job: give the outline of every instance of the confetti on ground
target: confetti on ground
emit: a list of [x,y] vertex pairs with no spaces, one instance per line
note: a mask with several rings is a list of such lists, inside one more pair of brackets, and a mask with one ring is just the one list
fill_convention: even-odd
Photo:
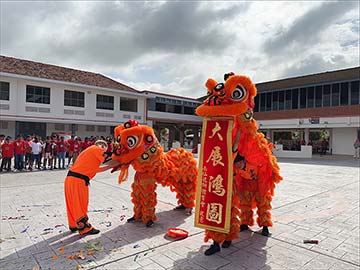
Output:
[[64,245],[63,247],[62,245],[59,249],[59,251],[62,255],[64,253],[65,249]]
[[111,207],[109,207],[105,209],[95,209],[87,211],[89,212],[99,212],[103,213],[107,212],[108,213],[113,211],[113,208]]
[[114,248],[110,249],[111,252],[115,252],[120,251],[124,248],[121,247],[117,247],[119,248]]
[[92,268],[97,266],[97,265],[94,261],[90,260],[88,260],[87,263],[83,264],[79,264],[77,265],[77,269],[87,269]]
[[104,224],[106,227],[110,227],[112,225],[111,221],[107,221],[103,222],[100,222],[100,224]]
[[32,270],[40,270],[40,266],[38,265],[36,265],[32,267]]
[[0,238],[0,243],[5,242],[5,240],[1,239]]
[[95,242],[86,244],[85,248],[88,250],[93,251],[103,251],[104,248],[103,247],[100,242],[101,241],[97,241]]
[[134,262],[138,259],[139,255],[136,255],[134,258]]
[[46,231],[40,234],[42,235],[46,235],[54,232],[52,231]]
[[57,224],[59,225],[55,225],[55,228],[63,227],[67,227],[63,224]]
[[58,260],[59,258],[59,256],[55,255],[53,257],[54,260]]
[[8,216],[10,217],[6,216],[2,216],[2,220],[30,220],[24,216],[26,215],[22,215],[20,216]]
[[125,219],[126,215],[121,215],[120,217],[120,221],[123,221]]
[[135,248],[139,248],[141,246],[138,244],[136,244],[132,247]]
[[52,231],[54,229],[52,228],[46,228],[42,231]]
[[16,239],[16,237],[12,237],[14,236],[10,237],[6,237],[5,239],[10,239],[8,240],[12,239]]
[[29,225],[22,231],[20,232],[23,233],[24,233],[28,230],[30,226]]

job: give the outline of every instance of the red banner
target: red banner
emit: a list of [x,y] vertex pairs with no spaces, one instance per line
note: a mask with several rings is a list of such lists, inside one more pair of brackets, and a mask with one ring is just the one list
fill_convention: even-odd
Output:
[[219,232],[228,233],[230,229],[230,221],[232,194],[233,174],[232,139],[233,118],[220,118],[204,118],[202,132],[201,147],[199,161],[199,170],[196,201],[195,226]]

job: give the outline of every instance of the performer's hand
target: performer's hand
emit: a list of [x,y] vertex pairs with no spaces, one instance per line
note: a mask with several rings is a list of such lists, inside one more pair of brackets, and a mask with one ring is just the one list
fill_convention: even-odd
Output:
[[122,165],[123,164],[119,164],[119,165],[112,168],[111,173],[113,173],[119,170],[120,170],[120,169]]

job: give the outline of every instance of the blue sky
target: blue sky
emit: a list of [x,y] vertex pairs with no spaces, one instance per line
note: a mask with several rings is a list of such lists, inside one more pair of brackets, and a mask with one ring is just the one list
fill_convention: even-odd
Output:
[[148,90],[196,98],[207,94],[204,85],[207,78],[211,77],[219,81],[223,79],[223,74],[231,71],[251,77],[255,83],[333,70],[359,66],[359,1],[303,1],[299,2],[273,1],[242,2],[236,1],[174,1],[58,2],[8,2],[0,1],[1,23],[0,50],[2,55],[15,57],[100,73],[140,90]]

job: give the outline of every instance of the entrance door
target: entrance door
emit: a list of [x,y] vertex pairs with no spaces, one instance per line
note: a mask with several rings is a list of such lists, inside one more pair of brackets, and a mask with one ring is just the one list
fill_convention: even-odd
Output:
[[46,138],[46,123],[26,122],[16,122],[16,136],[19,134],[23,135],[24,139],[27,135],[31,135],[34,134],[37,136],[39,136],[44,139]]

